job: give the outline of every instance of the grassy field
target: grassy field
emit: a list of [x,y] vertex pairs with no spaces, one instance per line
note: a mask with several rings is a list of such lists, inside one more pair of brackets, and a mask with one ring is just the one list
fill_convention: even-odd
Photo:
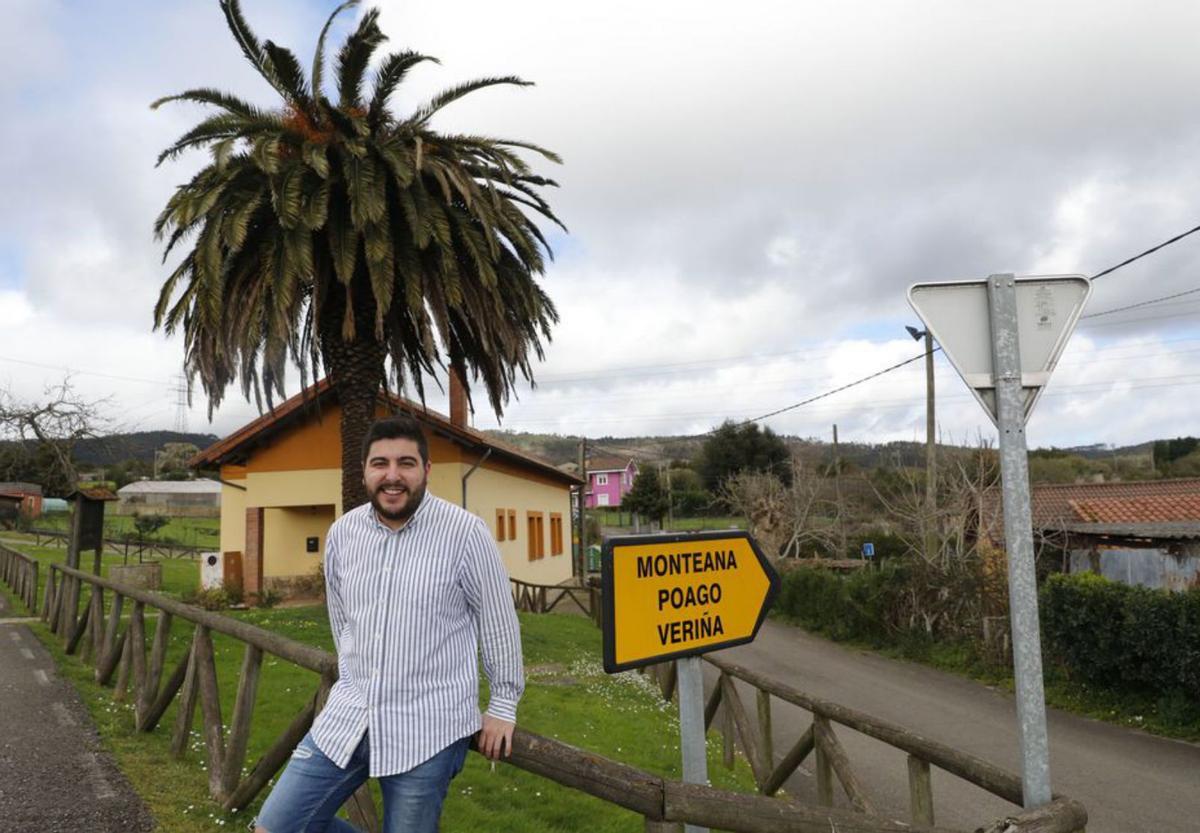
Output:
[[[746,522],[744,518],[731,516],[704,516],[689,518],[675,518],[669,522],[664,519],[663,529],[667,531],[696,531],[729,529],[733,528],[746,529]],[[595,518],[603,527],[631,527],[632,523],[630,513],[612,509],[589,509],[588,516]]]
[[[674,705],[664,704],[648,680],[635,672],[607,676],[600,664],[600,632],[583,616],[520,614],[528,680],[518,719],[524,728],[668,777],[679,778],[678,718]],[[95,721],[103,741],[150,808],[163,831],[190,833],[243,827],[258,803],[237,814],[224,814],[208,797],[198,711],[187,759],[175,762],[168,752],[176,705],[172,704],[155,732],[135,733],[131,705],[113,702],[112,690],[95,685],[90,666],[62,653],[61,644],[39,623],[32,628],[56,657],[61,674],[75,685]],[[443,818],[443,831],[501,830],[528,833],[536,831],[642,831],[643,821],[629,812],[510,766],[499,765],[494,772],[480,756],[471,754],[463,773],[453,782]],[[316,686],[316,675],[268,656],[263,668],[247,761],[251,766],[310,698]],[[332,646],[324,607],[318,606],[237,612],[238,618],[331,651]],[[244,647],[232,639],[213,635],[225,719],[230,716]],[[715,786],[752,793],[754,784],[747,765],[740,758],[732,772],[722,767],[718,735],[709,737],[709,775]],[[191,628],[178,621],[172,631],[167,661],[168,671],[185,654]],[[154,626],[154,617],[147,615],[147,630]]]
[[[63,564],[66,559],[66,547],[34,546],[33,536],[6,531],[0,539],[4,542],[39,562],[39,584],[37,596],[38,604],[42,603],[45,584],[50,571],[49,567],[51,563]],[[162,563],[163,593],[178,598],[184,593],[199,588],[199,561],[188,558],[156,558],[157,563]],[[101,576],[107,578],[111,567],[126,564],[125,556],[106,553],[102,557]],[[91,571],[93,554],[89,551],[81,557],[81,567],[86,571]],[[131,555],[128,564],[138,564],[137,557]]]
[[[159,541],[168,541],[187,546],[208,547],[216,549],[219,541],[220,518],[204,518],[172,517],[165,526],[156,531],[149,539]],[[104,525],[106,537],[117,538],[136,533],[132,516],[105,514]],[[57,530],[65,531],[69,528],[70,514],[65,512],[45,513],[35,521],[34,526],[40,529]]]

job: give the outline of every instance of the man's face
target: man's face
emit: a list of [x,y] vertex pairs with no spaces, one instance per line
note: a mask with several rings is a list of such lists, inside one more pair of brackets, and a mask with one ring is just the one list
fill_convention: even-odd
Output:
[[364,467],[364,483],[371,502],[381,519],[386,522],[401,523],[407,521],[417,509],[426,492],[427,479],[431,466],[427,461],[422,461],[416,441],[403,438],[377,440],[372,443]]

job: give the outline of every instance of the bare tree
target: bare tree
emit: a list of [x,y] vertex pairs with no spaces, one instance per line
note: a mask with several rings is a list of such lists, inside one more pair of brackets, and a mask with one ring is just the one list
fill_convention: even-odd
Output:
[[876,488],[877,498],[895,522],[895,534],[908,546],[910,571],[904,587],[905,601],[901,619],[906,628],[919,628],[930,635],[951,632],[975,634],[984,615],[1005,604],[1003,560],[993,557],[986,534],[981,534],[980,522],[987,510],[988,495],[996,490],[999,474],[996,454],[982,441],[976,448],[963,452],[946,452],[939,449],[937,499],[933,507],[928,500],[921,472],[901,466],[885,488]]
[[829,480],[814,467],[806,465],[795,455],[791,461],[792,483],[789,487],[775,475],[759,472],[742,472],[726,479],[721,485],[719,498],[736,512],[746,517],[752,534],[770,557],[800,557],[809,550],[830,551],[837,547],[838,529],[834,515],[836,503],[831,494]]
[[48,492],[63,492],[71,490],[79,480],[73,457],[74,447],[80,439],[96,437],[104,422],[98,411],[107,400],[86,400],[76,392],[68,375],[59,383],[47,386],[41,398],[36,401],[25,401],[18,398],[8,389],[0,390],[0,441],[4,441],[4,453],[0,455],[0,478],[19,479],[34,474]]

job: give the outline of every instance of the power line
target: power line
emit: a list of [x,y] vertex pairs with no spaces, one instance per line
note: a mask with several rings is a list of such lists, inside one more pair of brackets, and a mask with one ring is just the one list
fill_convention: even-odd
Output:
[[1120,269],[1140,259],[1158,251],[1200,230],[1200,224],[1157,245],[1100,272],[1092,276],[1090,280],[1096,280]]
[[1149,321],[1161,320],[1173,318],[1187,317],[1196,315],[1198,311],[1190,311],[1176,312],[1123,320],[1102,322],[1098,323],[1090,323],[1081,328],[1085,331],[1105,327],[1122,326]]
[[1117,313],[1158,303],[1197,293],[1200,293],[1200,287],[1195,288],[1165,296],[1123,306],[1103,311],[1081,316],[1081,320],[1094,318]]
[[932,351],[927,351],[836,388],[830,390],[789,406],[740,422],[739,426],[755,422],[790,411],[861,384],[924,358],[928,355],[940,351],[941,347],[935,347]]
[[66,366],[52,365],[4,356],[0,356],[0,361],[2,361],[47,369],[62,371],[67,373],[105,378],[122,381],[140,382],[158,385],[164,385],[164,379],[151,379],[110,374],[73,368]]

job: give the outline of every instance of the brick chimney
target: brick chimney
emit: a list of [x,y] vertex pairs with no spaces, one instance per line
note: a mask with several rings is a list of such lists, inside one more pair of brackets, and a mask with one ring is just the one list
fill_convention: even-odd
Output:
[[450,420],[453,425],[464,429],[468,427],[468,421],[469,405],[467,395],[462,382],[461,371],[461,366],[456,363],[450,365],[449,376],[449,402]]

